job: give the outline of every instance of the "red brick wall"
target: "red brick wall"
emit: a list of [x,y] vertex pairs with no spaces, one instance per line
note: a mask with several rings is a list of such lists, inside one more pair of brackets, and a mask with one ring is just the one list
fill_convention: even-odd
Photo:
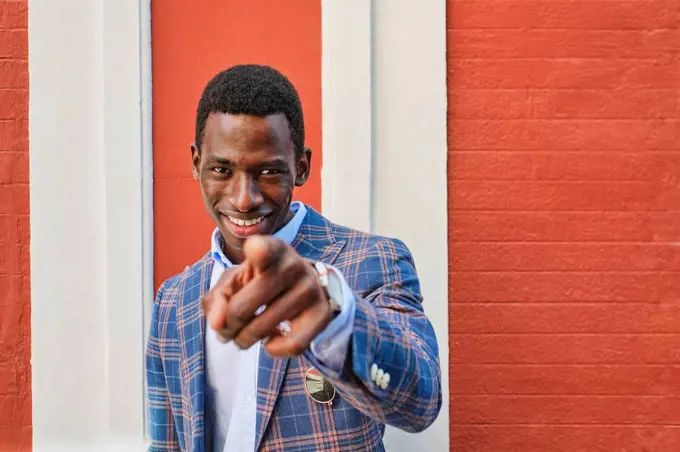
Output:
[[596,452],[635,451],[676,452],[680,449],[680,170],[680,32],[680,0],[609,1],[519,0],[448,0],[449,175],[451,442],[454,452]]
[[29,236],[28,115],[28,65],[27,0],[15,1],[0,1],[0,451],[31,451],[31,391],[30,346]]

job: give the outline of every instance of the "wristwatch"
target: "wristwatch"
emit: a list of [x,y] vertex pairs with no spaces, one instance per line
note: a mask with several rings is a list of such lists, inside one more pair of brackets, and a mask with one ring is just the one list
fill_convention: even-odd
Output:
[[321,262],[315,262],[314,266],[319,276],[320,283],[326,294],[333,313],[336,315],[341,312],[341,306],[340,301],[342,298],[342,285],[338,273],[323,263]]

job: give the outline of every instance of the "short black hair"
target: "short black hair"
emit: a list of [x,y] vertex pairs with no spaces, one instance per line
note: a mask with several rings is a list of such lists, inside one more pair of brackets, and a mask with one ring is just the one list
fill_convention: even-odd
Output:
[[195,146],[200,150],[206,123],[208,116],[213,113],[243,114],[261,117],[283,113],[287,120],[290,131],[291,139],[295,147],[295,155],[299,158],[304,148],[305,135],[303,115],[301,104],[297,91],[287,77],[277,70],[269,66],[250,64],[243,64],[231,67],[215,75],[207,84],[204,89],[197,108],[195,136]]

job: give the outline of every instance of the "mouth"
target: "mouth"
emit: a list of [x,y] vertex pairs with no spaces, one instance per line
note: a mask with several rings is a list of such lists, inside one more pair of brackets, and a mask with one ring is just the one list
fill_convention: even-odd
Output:
[[255,225],[260,223],[265,217],[266,216],[261,216],[253,219],[247,220],[238,219],[238,218],[230,216],[226,217],[233,223],[238,226],[247,227]]
[[246,238],[253,235],[263,234],[267,227],[268,219],[270,215],[269,214],[249,219],[242,219],[228,215],[222,215],[227,220],[224,222],[234,236],[240,238]]

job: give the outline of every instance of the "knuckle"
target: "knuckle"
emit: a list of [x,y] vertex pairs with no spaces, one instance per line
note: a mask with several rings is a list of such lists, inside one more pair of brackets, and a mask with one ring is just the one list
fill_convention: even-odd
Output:
[[229,305],[227,313],[228,323],[234,323],[240,325],[245,323],[249,320],[249,316],[245,309],[241,307],[234,305]]
[[298,356],[302,354],[306,349],[307,348],[306,344],[305,344],[298,339],[300,338],[291,337],[288,341],[288,348],[291,354]]
[[211,291],[207,291],[202,297],[202,300],[205,302],[210,302],[214,299],[215,295],[215,290],[209,290]]
[[267,237],[267,247],[269,252],[274,259],[275,260],[280,260],[284,258],[287,250],[285,242],[282,241],[273,237]]
[[235,345],[239,348],[243,350],[249,348],[254,342],[251,337],[247,334],[242,334],[237,337],[234,340]]
[[308,302],[312,302],[319,298],[320,292],[320,288],[317,281],[312,277],[306,277],[303,286],[303,290],[301,296],[301,298]]
[[265,240],[267,241],[268,245],[272,251],[277,252],[283,251],[285,248],[285,242],[273,236],[265,236]]
[[291,278],[295,278],[301,276],[303,271],[304,270],[300,264],[296,259],[292,258],[287,258],[289,259],[284,260],[281,270],[282,277],[287,279]]
[[218,319],[214,317],[210,317],[208,320],[208,323],[213,330],[217,331],[221,329],[222,323]]
[[227,268],[222,274],[218,280],[217,284],[215,285],[221,286],[230,283],[234,276],[236,272],[233,268]]
[[210,307],[210,301],[211,301],[208,295],[208,294],[201,296],[201,305],[204,309],[205,310]]

